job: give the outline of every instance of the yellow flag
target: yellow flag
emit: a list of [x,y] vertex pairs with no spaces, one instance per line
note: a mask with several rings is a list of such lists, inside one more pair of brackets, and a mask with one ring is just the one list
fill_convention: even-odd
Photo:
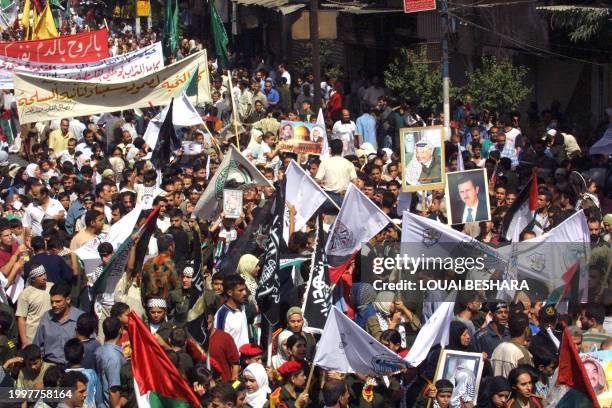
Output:
[[29,31],[29,38],[27,39],[34,39],[34,32],[38,23],[39,19],[39,16],[36,7],[32,7],[32,23]]
[[48,0],[44,9],[42,13],[39,18],[38,22],[36,23],[32,38],[34,40],[38,40],[52,38],[59,36],[53,17],[50,6],[50,1]]
[[31,6],[30,4],[30,0],[25,0],[24,9],[23,8],[22,18],[22,22],[24,38],[27,39],[29,38],[30,30],[30,10]]

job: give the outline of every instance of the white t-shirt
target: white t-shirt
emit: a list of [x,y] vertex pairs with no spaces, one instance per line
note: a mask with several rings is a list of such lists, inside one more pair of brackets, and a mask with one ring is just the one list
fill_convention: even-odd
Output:
[[355,154],[354,136],[356,132],[356,125],[352,120],[348,123],[342,123],[342,121],[337,121],[334,125],[332,131],[332,139],[340,139],[343,144],[343,149],[342,156],[353,155]]
[[214,327],[217,329],[222,330],[231,335],[238,349],[243,345],[249,343],[247,316],[243,305],[239,310],[234,310],[225,304],[216,312],[215,316]]
[[57,200],[49,198],[49,202],[46,210],[39,206],[31,203],[27,206],[23,220],[23,226],[26,228],[30,228],[33,236],[40,236],[42,233],[42,221],[45,219],[51,219],[61,213],[66,215],[66,211],[60,202]]
[[357,177],[356,171],[354,166],[350,161],[338,156],[332,156],[327,159],[323,160],[320,165],[315,178],[323,181],[323,189],[330,192],[341,193],[345,192],[350,182]]
[[287,84],[289,87],[291,84],[291,76],[289,72],[288,71],[284,71],[281,75],[281,77],[286,78]]

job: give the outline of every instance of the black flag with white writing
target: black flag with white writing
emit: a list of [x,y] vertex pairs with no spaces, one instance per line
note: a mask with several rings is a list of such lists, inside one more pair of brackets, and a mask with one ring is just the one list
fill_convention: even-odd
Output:
[[261,269],[260,281],[256,293],[256,300],[262,312],[271,326],[278,324],[280,311],[280,280],[279,276],[281,241],[283,236],[283,232],[285,200],[285,180],[281,183],[277,183],[276,188],[272,224],[270,228],[268,239],[265,248],[265,254]]
[[314,251],[311,266],[310,276],[304,297],[304,307],[303,305],[304,318],[308,326],[304,330],[316,332],[322,332],[329,312],[332,305],[332,291],[329,273],[329,266],[325,249],[325,241],[323,237],[323,214],[319,211],[318,219],[317,238],[316,250]]

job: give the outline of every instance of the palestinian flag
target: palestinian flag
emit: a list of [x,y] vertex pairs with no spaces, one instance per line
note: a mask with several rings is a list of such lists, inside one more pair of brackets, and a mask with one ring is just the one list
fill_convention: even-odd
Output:
[[573,287],[578,287],[576,280],[579,276],[578,271],[580,270],[580,266],[581,262],[578,260],[564,273],[562,277],[564,284],[556,288],[551,292],[545,303],[546,306],[551,304],[558,308],[560,302],[567,297]]
[[134,379],[134,390],[139,408],[149,407],[160,408],[175,408],[199,407],[200,403],[192,388],[183,378],[178,369],[172,362],[154,336],[137,315],[132,311],[129,316],[128,330],[132,352],[131,362]]
[[508,241],[512,240],[513,235],[513,231],[517,228],[521,231],[527,227],[533,219],[537,208],[538,187],[537,176],[537,169],[534,168],[529,182],[521,191],[514,202],[507,211],[502,224],[503,229],[502,234]]
[[223,191],[227,183],[232,182],[236,185],[253,184],[259,186],[271,186],[271,184],[255,166],[239,152],[237,148],[231,145],[222,162],[207,186],[196,205],[193,212],[200,219],[205,219],[209,221],[214,221],[220,212],[220,206],[223,201]]
[[14,134],[11,121],[11,110],[6,110],[0,117],[0,140],[7,143],[8,145],[12,145],[14,140]]
[[573,342],[567,326],[564,330],[560,348],[558,372],[557,382],[551,390],[547,398],[547,406],[559,408],[580,408],[585,407],[599,408],[600,406],[593,388],[590,381],[583,363]]
[[[119,281],[125,272],[129,257],[130,252],[135,243],[133,235],[130,235],[117,249],[108,263],[104,268],[102,272],[95,281],[91,289],[92,296],[102,293],[113,293]],[[142,257],[146,253],[146,249],[152,234],[151,230],[155,228],[159,206],[156,206],[151,212],[142,226],[138,230],[139,241],[137,244],[137,257],[139,256],[138,250],[143,246]]]

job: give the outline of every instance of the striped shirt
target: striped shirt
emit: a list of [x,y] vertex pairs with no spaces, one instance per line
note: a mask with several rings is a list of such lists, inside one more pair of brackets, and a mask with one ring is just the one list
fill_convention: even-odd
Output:
[[599,350],[602,342],[606,340],[612,336],[601,329],[590,329],[583,334],[582,343],[582,352],[589,352]]

